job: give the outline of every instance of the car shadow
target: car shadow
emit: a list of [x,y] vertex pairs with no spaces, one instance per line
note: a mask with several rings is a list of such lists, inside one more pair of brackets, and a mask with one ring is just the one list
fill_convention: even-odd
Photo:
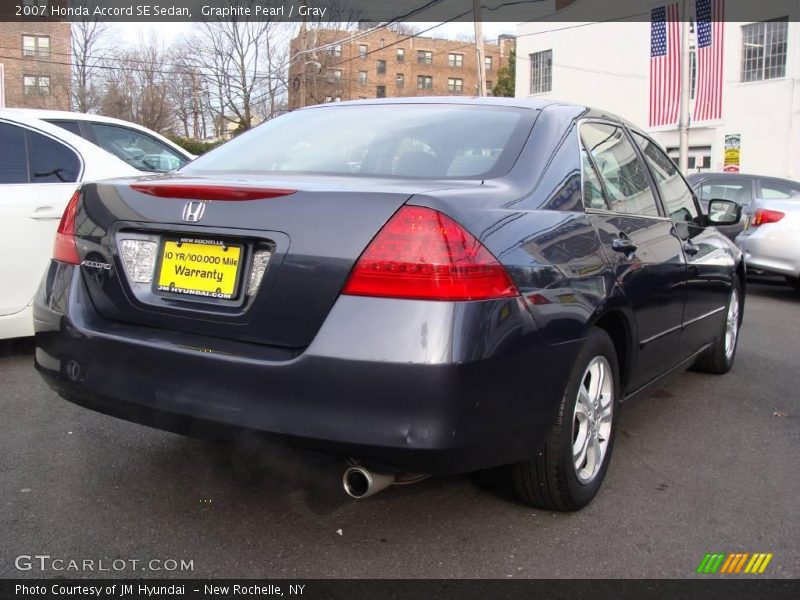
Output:
[[0,358],[16,356],[20,356],[33,354],[35,349],[34,341],[34,337],[28,337],[24,338],[15,338],[0,340]]

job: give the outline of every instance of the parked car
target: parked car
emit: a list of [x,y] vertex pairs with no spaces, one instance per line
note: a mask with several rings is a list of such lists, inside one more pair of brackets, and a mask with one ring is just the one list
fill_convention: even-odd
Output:
[[61,127],[105,149],[138,170],[145,172],[168,172],[179,168],[196,157],[162,135],[135,123],[94,114],[36,109],[8,109],[14,113],[27,117],[40,119]]
[[753,202],[752,215],[745,224],[745,228],[736,239],[736,244],[743,252],[747,267],[769,274],[783,275],[790,284],[800,291],[800,191],[798,194],[784,199],[757,199]]
[[36,119],[27,118],[15,111],[0,110],[0,258],[0,339],[33,335],[32,299],[50,260],[57,225],[70,199],[80,182],[107,177],[135,175],[139,172],[104,150],[58,127]]
[[133,421],[187,434],[222,436],[256,432],[351,459],[342,479],[347,493],[361,499],[392,483],[398,473],[454,473],[507,465],[522,500],[552,510],[576,510],[590,502],[606,474],[615,436],[619,403],[642,393],[666,374],[691,365],[710,373],[726,373],[733,365],[745,298],[744,267],[739,249],[713,227],[738,221],[740,206],[725,200],[712,201],[713,219],[702,214],[689,186],[665,152],[642,131],[616,117],[581,106],[517,98],[437,98],[339,103],[301,109],[266,122],[168,176],[86,184],[70,203],[49,272],[36,298],[36,369],[68,401]]
[[800,183],[786,179],[745,174],[721,173],[690,174],[687,179],[695,191],[703,211],[707,213],[709,200],[713,198],[731,200],[743,207],[743,213],[739,223],[733,225],[720,227],[720,231],[732,240],[743,231],[745,222],[752,213],[751,207],[753,200],[757,198],[774,199],[782,199],[800,193]]

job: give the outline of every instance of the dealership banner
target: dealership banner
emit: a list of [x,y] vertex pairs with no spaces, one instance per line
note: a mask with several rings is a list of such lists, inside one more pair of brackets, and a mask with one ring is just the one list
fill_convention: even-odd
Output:
[[296,598],[306,600],[394,600],[420,599],[431,600],[500,600],[504,599],[545,600],[622,600],[646,598],[650,600],[706,600],[713,598],[760,600],[793,600],[800,596],[800,583],[796,580],[753,579],[740,577],[725,579],[651,580],[363,580],[90,580],[0,580],[0,597],[4,600],[18,599],[65,600],[105,599],[202,600],[225,598]]
[[[0,19],[8,21],[34,21],[42,19],[65,21],[97,20],[104,21],[169,22],[230,20],[251,21],[305,21],[311,24],[373,22],[461,22],[474,20],[474,0],[155,0],[142,2],[135,0],[3,0],[0,10]],[[647,3],[639,0],[479,0],[481,20],[498,22],[547,21],[649,21],[651,16]],[[779,15],[797,18],[796,0],[727,0],[725,13],[709,17],[734,21],[761,21]]]

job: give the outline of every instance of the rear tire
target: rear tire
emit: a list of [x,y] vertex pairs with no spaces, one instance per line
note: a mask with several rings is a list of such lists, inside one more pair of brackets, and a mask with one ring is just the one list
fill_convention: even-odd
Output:
[[576,511],[587,505],[598,491],[607,471],[613,446],[619,394],[619,369],[614,344],[606,331],[593,327],[576,361],[559,406],[557,419],[535,457],[511,467],[514,486],[517,496],[524,502],[543,509],[561,511]]
[[726,305],[725,318],[718,337],[714,345],[698,357],[692,368],[696,371],[713,374],[723,374],[729,372],[733,365],[739,338],[739,331],[743,317],[741,286],[738,276],[734,276],[733,283],[728,301]]

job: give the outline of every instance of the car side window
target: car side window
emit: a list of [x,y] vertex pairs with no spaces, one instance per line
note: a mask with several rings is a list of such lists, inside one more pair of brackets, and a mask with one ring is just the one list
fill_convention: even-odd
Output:
[[30,143],[29,150],[32,183],[76,182],[80,176],[81,164],[78,155],[71,149],[59,142],[43,135],[30,131],[29,136]]
[[78,136],[82,137],[79,125],[77,121],[69,120],[51,120],[47,121],[62,128]]
[[693,222],[699,214],[693,198],[693,192],[681,175],[678,169],[670,158],[652,141],[632,131],[633,138],[639,146],[658,188],[668,216],[674,221],[681,222]]
[[783,199],[788,198],[794,195],[800,195],[800,186],[795,187],[781,182],[767,181],[761,181],[760,186],[761,190],[760,197],[766,199]]
[[29,183],[25,141],[25,129],[8,123],[0,123],[0,184],[12,184]]
[[155,138],[131,128],[114,125],[92,122],[91,126],[98,143],[101,147],[139,170],[155,172],[165,172],[174,170],[186,164],[188,160]]
[[587,151],[581,143],[582,174],[583,180],[583,196],[584,206],[587,208],[604,209],[608,209],[608,207],[597,172],[588,155]]
[[589,122],[581,125],[580,132],[582,142],[594,161],[605,189],[610,210],[621,213],[646,216],[659,216],[656,200],[643,165],[622,127],[608,124]]
[[707,180],[702,182],[697,191],[699,200],[703,202],[708,202],[713,199],[720,199],[733,201],[739,204],[747,204],[750,200],[750,183],[746,182],[718,180]]

